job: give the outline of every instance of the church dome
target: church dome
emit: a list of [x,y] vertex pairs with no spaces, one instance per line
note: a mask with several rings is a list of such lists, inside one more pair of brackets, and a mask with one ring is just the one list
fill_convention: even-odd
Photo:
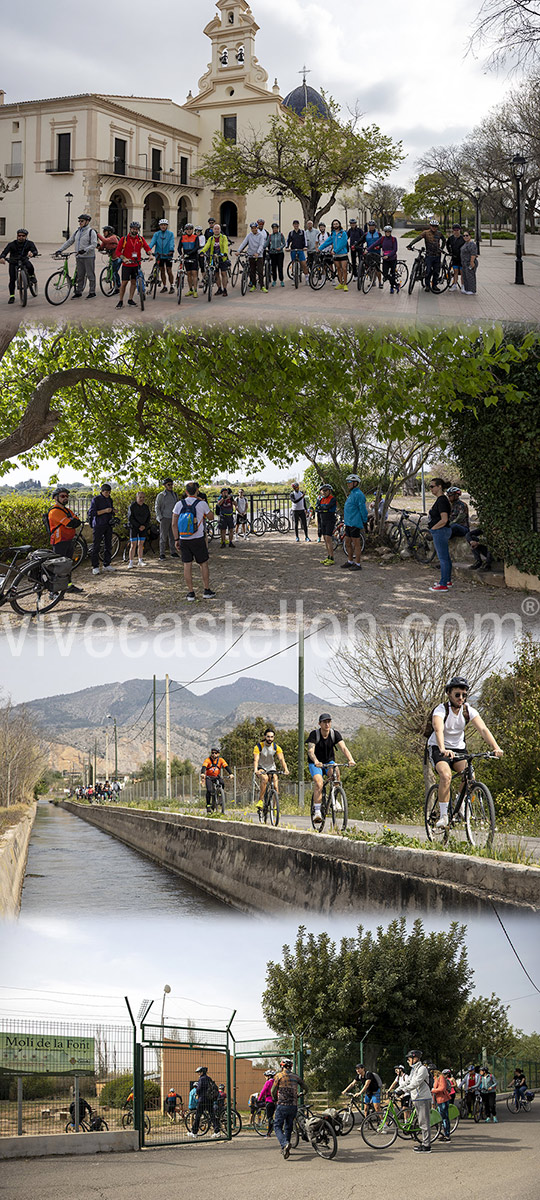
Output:
[[309,104],[315,106],[321,116],[327,118],[331,115],[327,105],[323,98],[315,89],[308,85],[304,79],[303,83],[290,92],[283,101],[283,107],[290,109],[301,117]]

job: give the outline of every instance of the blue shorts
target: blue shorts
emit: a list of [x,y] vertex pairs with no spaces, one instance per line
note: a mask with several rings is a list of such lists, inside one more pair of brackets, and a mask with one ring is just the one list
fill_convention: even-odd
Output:
[[130,542],[135,543],[139,541],[145,541],[147,536],[145,532],[143,532],[136,534],[130,534]]
[[371,1103],[376,1104],[380,1103],[381,1093],[379,1088],[378,1090],[370,1094],[365,1093],[365,1098],[366,1102],[370,1102]]
[[297,260],[303,262],[306,258],[305,251],[301,249],[291,249],[291,261]]
[[335,760],[331,760],[330,762],[326,764],[322,767],[316,765],[311,762],[310,761],[308,765],[311,778],[313,778],[318,775],[323,776],[326,772],[328,767],[331,766],[336,765]]

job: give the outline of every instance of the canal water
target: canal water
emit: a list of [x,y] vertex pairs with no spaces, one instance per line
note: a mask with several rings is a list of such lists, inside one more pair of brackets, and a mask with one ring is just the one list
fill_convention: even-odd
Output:
[[232,911],[227,905],[197,889],[177,875],[145,858],[116,839],[61,808],[40,800],[29,846],[27,869],[22,894],[21,915],[62,913],[74,917],[99,913],[147,916],[148,914],[196,916],[212,913],[227,913]]

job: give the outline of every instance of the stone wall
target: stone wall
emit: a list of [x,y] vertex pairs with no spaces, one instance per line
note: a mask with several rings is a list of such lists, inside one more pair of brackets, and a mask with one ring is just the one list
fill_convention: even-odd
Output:
[[308,832],[174,814],[113,807],[81,805],[66,800],[62,807],[113,835],[140,852],[232,906],[247,912],[315,911],[320,912],[356,912],[365,908],[409,912],[483,911],[490,900],[535,909],[540,908],[540,869],[424,850],[382,846]]
[[36,812],[36,805],[32,805],[23,816],[19,823],[8,829],[4,835],[0,837],[0,916],[4,919],[16,917],[19,913],[22,889],[26,867],[29,843]]

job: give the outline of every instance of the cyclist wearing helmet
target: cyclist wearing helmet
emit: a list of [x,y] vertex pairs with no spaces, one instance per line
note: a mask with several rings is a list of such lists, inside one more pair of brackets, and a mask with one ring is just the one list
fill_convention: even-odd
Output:
[[363,240],[363,231],[358,227],[358,223],[355,218],[351,217],[349,223],[349,228],[347,232],[352,264],[353,277],[356,277],[358,272],[358,259],[361,252],[361,247]]
[[140,269],[143,248],[149,256],[151,252],[150,247],[140,232],[141,228],[139,221],[131,221],[128,234],[120,239],[116,252],[116,258],[122,261],[122,283],[117,308],[123,307],[123,299],[129,280],[130,286],[130,294],[127,305],[136,306],[133,298],[136,286],[137,275]]
[[227,236],[221,230],[221,225],[215,221],[212,235],[206,242],[204,248],[204,254],[212,259],[214,267],[216,281],[219,285],[215,294],[227,297],[228,268],[229,264],[229,244]]
[[271,1137],[273,1130],[273,1119],[276,1105],[272,1097],[271,1091],[276,1073],[275,1070],[267,1070],[265,1073],[265,1083],[260,1092],[256,1097],[256,1108],[261,1108],[264,1106],[268,1124],[267,1137]]
[[98,247],[100,252],[108,254],[112,261],[112,266],[115,284],[115,289],[113,294],[119,294],[121,284],[120,277],[120,263],[115,257],[119,239],[112,226],[106,225],[103,229],[103,234],[98,234]]
[[208,1112],[212,1121],[214,1132],[212,1136],[216,1138],[220,1136],[219,1125],[219,1120],[215,1105],[218,1095],[218,1087],[208,1074],[208,1069],[205,1065],[197,1068],[195,1073],[198,1077],[196,1085],[197,1103],[191,1131],[187,1133],[189,1137],[197,1137],[201,1118],[204,1111]]
[[383,266],[383,282],[389,278],[390,282],[390,289],[391,295],[399,291],[399,286],[396,282],[396,272],[398,249],[398,243],[396,237],[392,235],[392,225],[385,225],[383,234],[375,244],[374,242],[373,249],[378,249],[382,252]]
[[0,256],[0,261],[9,260],[9,296],[8,303],[13,305],[15,298],[15,292],[18,267],[23,265],[26,271],[31,292],[35,296],[37,292],[37,283],[34,269],[29,257],[38,256],[38,251],[33,241],[28,239],[28,229],[21,228],[17,232],[16,239],[8,243]]
[[187,222],[178,242],[178,254],[184,258],[184,265],[187,275],[189,289],[185,296],[197,298],[198,271],[200,264],[200,254],[201,250],[200,241],[200,235],[195,232],[193,223]]
[[284,1058],[280,1064],[280,1069],[274,1079],[271,1089],[271,1095],[276,1104],[274,1119],[274,1130],[284,1158],[288,1159],[290,1152],[290,1142],[294,1121],[298,1107],[298,1090],[304,1087],[303,1080],[292,1071],[293,1065],[291,1058]]
[[[69,489],[63,485],[59,485],[52,494],[53,503],[46,516],[46,522],[49,532],[51,546],[55,555],[72,559],[74,551],[76,533],[83,523],[67,505],[69,498]],[[70,580],[67,591],[73,594],[83,593],[83,589],[75,586]]]
[[215,782],[218,778],[223,783],[221,771],[226,770],[230,778],[233,774],[226,761],[220,755],[219,749],[212,748],[208,757],[204,760],[201,770],[201,784],[205,784],[206,788],[206,807],[208,813],[215,811],[216,807],[215,792]]
[[429,222],[429,226],[408,245],[408,249],[412,249],[418,241],[424,240],[425,248],[425,260],[423,284],[425,291],[439,294],[440,290],[437,286],[440,270],[441,254],[445,246],[445,239],[439,228],[439,221],[433,216]]
[[314,823],[320,823],[322,819],[321,814],[321,805],[323,786],[323,779],[330,765],[335,767],[335,777],[339,782],[340,774],[335,759],[335,748],[341,749],[350,766],[354,766],[354,760],[344,741],[341,733],[337,730],[332,728],[332,719],[330,713],[322,713],[319,718],[319,728],[311,731],[308,736],[307,743],[308,767],[313,784]]
[[[154,234],[150,243],[150,249],[155,248],[155,258],[160,267],[162,283],[161,293],[166,294],[168,289],[170,294],[174,293],[174,288],[172,266],[172,260],[174,255],[175,241],[174,234],[168,227],[168,220],[163,216],[159,222],[159,229]],[[169,290],[166,281],[167,275],[169,280]]]
[[342,569],[361,570],[361,553],[362,549],[361,532],[367,522],[367,511],[366,498],[360,487],[360,477],[355,474],[350,474],[345,478],[349,490],[344,507],[345,533],[345,545],[348,557]]
[[317,502],[316,509],[320,516],[320,524],[321,534],[324,540],[326,548],[327,556],[325,560],[321,560],[322,565],[334,565],[333,532],[336,524],[337,516],[337,502],[331,484],[323,484],[320,489],[320,493]]
[[474,726],[497,757],[504,753],[476,710],[467,702],[470,686],[465,678],[456,676],[450,680],[445,689],[448,699],[434,708],[431,717],[433,731],[428,738],[427,745],[428,758],[439,777],[438,797],[441,817],[437,823],[438,828],[448,827],[448,809],[452,772],[462,773],[466,769],[467,763],[460,755],[466,753],[465,730],[468,723]]
[[98,242],[96,231],[91,228],[91,214],[85,213],[78,217],[79,227],[55,254],[60,256],[73,244],[76,257],[76,277],[73,298],[80,298],[84,289],[86,278],[88,278],[89,290],[87,298],[93,298],[96,294],[95,263],[95,255]]
[[367,231],[362,236],[362,240],[360,244],[363,246],[363,251],[368,261],[374,262],[377,268],[377,275],[379,288],[383,288],[383,283],[380,269],[381,253],[379,243],[381,236],[380,232],[377,228],[376,221],[372,218],[368,223]]
[[348,274],[348,236],[346,231],[342,227],[341,222],[337,219],[333,219],[331,225],[330,236],[320,244],[320,251],[322,252],[331,245],[333,253],[333,261],[336,267],[338,279],[336,286],[336,290],[341,290],[348,291],[348,286],[347,282]]
[[255,292],[258,280],[261,290],[265,291],[263,270],[264,264],[264,255],[267,239],[267,234],[259,228],[257,221],[251,221],[249,232],[234,253],[238,256],[245,248],[247,250],[250,284],[249,291]]

